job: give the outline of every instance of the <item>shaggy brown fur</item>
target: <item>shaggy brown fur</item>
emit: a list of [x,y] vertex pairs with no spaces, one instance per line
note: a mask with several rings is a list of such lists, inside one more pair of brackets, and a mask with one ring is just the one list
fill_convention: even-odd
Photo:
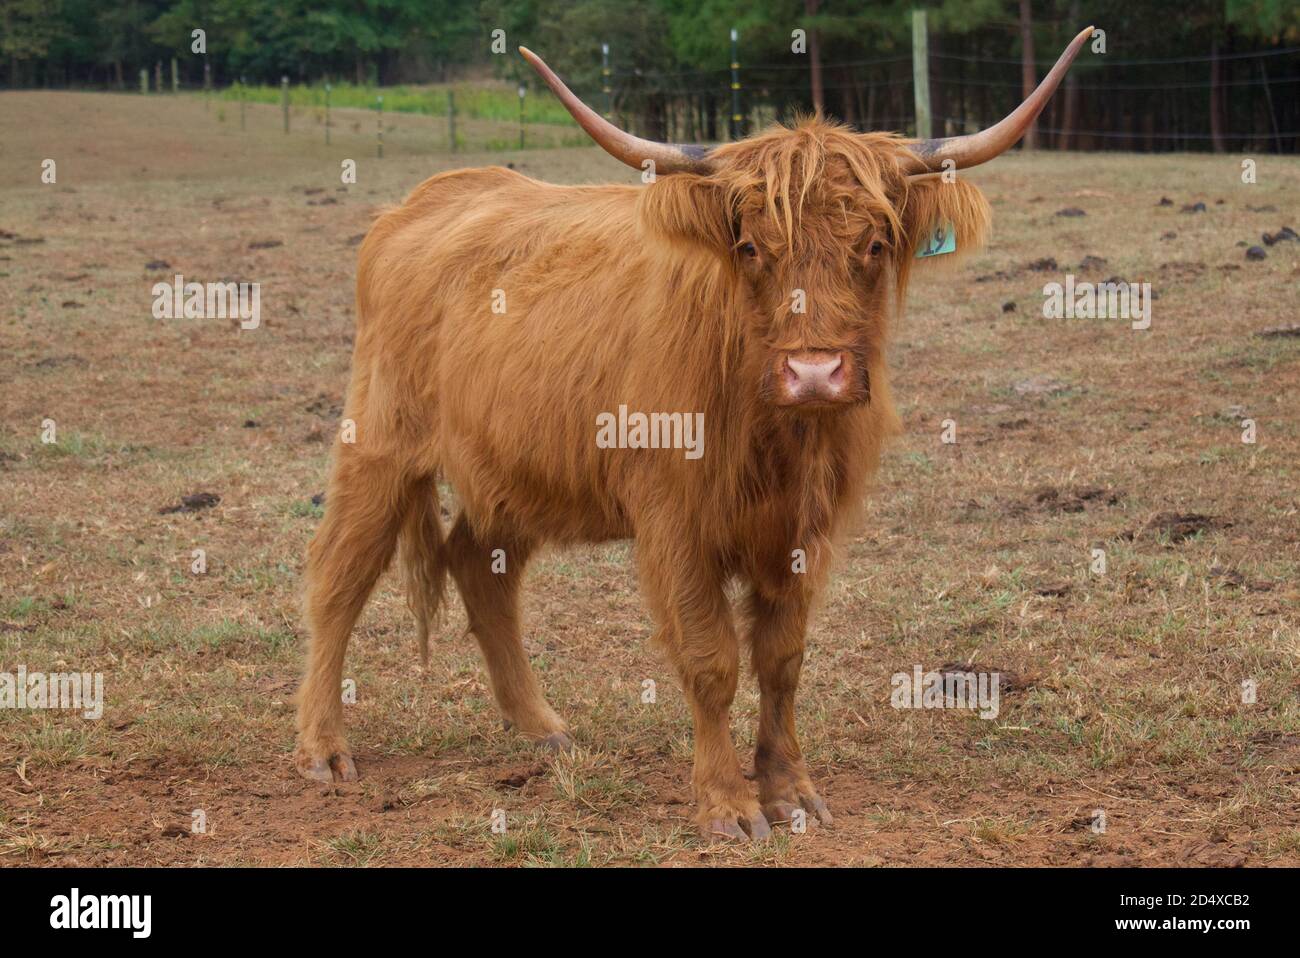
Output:
[[[361,249],[357,291],[358,331],[345,416],[356,422],[356,443],[336,443],[324,519],[308,552],[307,605],[312,644],[300,705],[298,767],[308,777],[348,779],[356,775],[343,735],[340,684],[348,634],[397,543],[423,648],[449,572],[457,583],[504,719],[528,737],[560,747],[570,744],[564,725],[539,690],[519,637],[518,587],[529,553],[537,545],[633,537],[642,588],[657,626],[656,639],[675,666],[693,710],[696,731],[695,786],[701,826],[710,833],[761,836],[799,807],[830,820],[810,780],[796,740],[793,705],[810,609],[829,572],[833,548],[857,517],[883,441],[897,430],[884,352],[891,316],[900,307],[918,244],[937,220],[955,223],[960,251],[982,243],[990,218],[983,196],[965,182],[909,181],[902,173],[903,141],[811,119],[716,149],[715,173],[666,175],[647,186],[566,187],[544,184],[496,167],[435,175],[375,223]],[[704,413],[703,456],[689,460],[680,449],[606,449],[595,442],[597,417],[624,405],[631,411]],[[743,632],[761,692],[755,796],[745,781],[728,726],[743,645],[724,588],[735,579],[744,585]],[[779,374],[786,357],[809,350],[840,350],[850,382],[842,403],[783,404]],[[441,475],[455,488],[462,512],[444,532],[433,483]],[[806,312],[792,310],[795,289],[804,291]],[[504,550],[506,572],[492,571],[497,549]],[[494,290],[505,296],[505,313],[493,312]]]

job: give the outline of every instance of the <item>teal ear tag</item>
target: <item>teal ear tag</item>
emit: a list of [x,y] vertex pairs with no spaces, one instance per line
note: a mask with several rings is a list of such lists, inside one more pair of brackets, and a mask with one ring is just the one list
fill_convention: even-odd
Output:
[[956,248],[955,230],[952,224],[944,221],[931,230],[923,244],[919,247],[915,258],[925,258],[954,252]]

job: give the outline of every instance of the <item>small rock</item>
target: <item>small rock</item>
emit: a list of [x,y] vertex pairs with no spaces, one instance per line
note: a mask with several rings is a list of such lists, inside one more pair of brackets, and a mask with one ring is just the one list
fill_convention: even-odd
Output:
[[1247,249],[1245,254],[1247,259],[1256,261],[1265,259],[1267,254],[1265,250],[1259,246],[1252,246]]
[[1300,338],[1300,324],[1287,324],[1263,329],[1256,332],[1255,335],[1261,338]]
[[1017,307],[1015,301],[1007,301],[1002,306],[1002,311],[1004,314],[1014,312]]
[[1013,390],[1020,396],[1047,395],[1054,395],[1065,391],[1070,388],[1068,384],[1060,380],[1044,375],[1040,375],[1013,384]]

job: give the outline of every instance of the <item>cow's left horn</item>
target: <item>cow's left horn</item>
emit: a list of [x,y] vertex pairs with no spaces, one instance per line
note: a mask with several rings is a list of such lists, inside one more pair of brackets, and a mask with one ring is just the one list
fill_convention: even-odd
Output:
[[519,51],[540,75],[568,111],[593,140],[613,157],[633,168],[643,169],[646,160],[652,160],[656,174],[679,172],[708,173],[712,168],[706,148],[665,144],[640,138],[619,129],[604,119],[577,98],[542,60],[528,49],[520,46]]
[[1017,109],[995,125],[978,133],[954,137],[928,140],[908,145],[912,153],[906,170],[909,174],[918,175],[943,171],[945,160],[953,160],[956,169],[974,167],[997,157],[1019,141],[1050,99],[1078,53],[1093,32],[1091,25],[1076,36],[1041,83]]

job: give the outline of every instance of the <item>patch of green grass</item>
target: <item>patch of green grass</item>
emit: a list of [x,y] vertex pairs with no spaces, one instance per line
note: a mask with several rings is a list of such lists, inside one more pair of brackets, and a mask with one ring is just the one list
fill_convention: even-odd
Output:
[[50,606],[44,599],[28,596],[24,596],[16,599],[7,601],[0,609],[0,617],[15,620],[23,620],[35,613],[44,613],[50,611]]
[[375,862],[384,852],[385,844],[382,836],[367,831],[354,831],[325,840],[323,844],[331,864],[340,864],[350,867],[366,867]]
[[562,853],[562,844],[554,831],[540,824],[529,823],[513,828],[507,827],[507,832],[492,835],[492,852],[499,860],[523,863],[536,860],[545,863],[554,863]]
[[[515,87],[502,84],[462,84],[424,87],[403,85],[389,87],[361,86],[346,82],[332,85],[329,95],[330,107],[345,108],[378,109],[378,96],[383,96],[382,108],[386,112],[412,113],[444,117],[448,111],[448,92],[454,92],[456,110],[459,117],[510,122],[517,122],[519,115],[519,99]],[[526,122],[574,126],[573,118],[549,91],[530,89],[525,99],[524,114]],[[326,92],[323,84],[290,86],[289,99],[291,107],[325,108]],[[263,85],[242,87],[242,98],[251,103],[281,104],[281,87]],[[228,101],[239,101],[241,88],[233,86],[221,92],[221,99]],[[512,149],[516,142],[506,146]]]
[[308,499],[306,500],[294,500],[289,507],[289,514],[294,517],[303,518],[321,519],[324,515],[324,505],[315,503]]

